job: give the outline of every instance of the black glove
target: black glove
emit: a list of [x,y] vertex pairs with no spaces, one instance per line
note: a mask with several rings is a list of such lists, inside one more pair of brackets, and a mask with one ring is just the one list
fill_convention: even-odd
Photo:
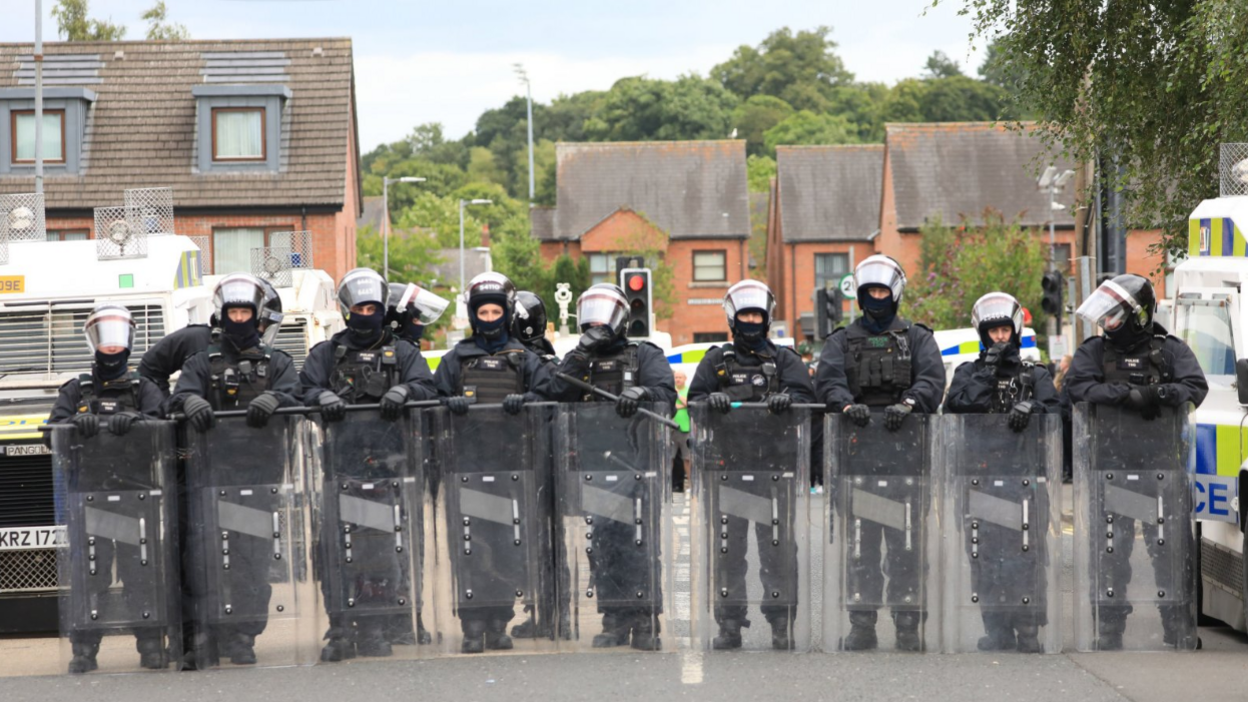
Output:
[[346,413],[346,403],[337,395],[330,391],[324,391],[318,396],[317,400],[323,419],[332,422],[342,421],[345,417]]
[[618,415],[623,418],[630,418],[637,413],[639,402],[645,401],[649,399],[649,392],[643,387],[635,386],[625,390],[619,397],[616,404],[616,410]]
[[1008,342],[1001,342],[995,344],[984,352],[984,365],[995,372],[999,368],[1001,360],[1009,346]]
[[140,420],[144,417],[137,412],[129,411],[124,411],[113,414],[109,419],[108,428],[111,433],[117,436],[123,436],[130,430],[134,422]]
[[896,431],[900,429],[905,419],[912,411],[913,407],[905,402],[891,405],[885,409],[885,428],[890,431]]
[[1128,402],[1131,407],[1139,411],[1141,418],[1147,421],[1155,420],[1160,416],[1161,400],[1157,385],[1137,386],[1131,389],[1128,396]]
[[732,400],[728,394],[720,392],[713,392],[708,397],[707,401],[710,408],[726,414],[731,410]]
[[864,404],[853,404],[844,409],[844,414],[848,417],[859,427],[866,427],[870,422],[871,416],[869,407]]
[[392,387],[384,394],[380,400],[380,415],[382,419],[389,422],[393,422],[400,418],[403,414],[409,391],[407,387],[403,385],[397,385]]
[[506,396],[503,402],[503,408],[506,413],[513,415],[519,414],[522,410],[525,402],[525,398],[523,394],[514,393]]
[[614,334],[610,328],[604,325],[600,325],[591,327],[582,334],[579,340],[577,349],[584,353],[589,354],[598,349],[609,345],[614,339]]
[[270,418],[279,407],[280,401],[274,393],[267,391],[249,402],[246,420],[248,425],[253,428],[262,428],[266,426]]
[[189,424],[197,431],[203,433],[213,428],[217,422],[211,404],[205,399],[195,395],[187,395],[183,402],[183,410]]
[[461,395],[444,398],[444,403],[448,408],[452,414],[462,416],[467,414],[472,403],[470,398]]
[[79,434],[84,438],[90,438],[98,434],[99,428],[99,416],[93,413],[81,413],[74,416],[71,420],[77,429]]
[[786,393],[778,393],[770,396],[767,400],[768,411],[774,414],[781,414],[787,412],[790,408],[792,404],[792,397]]
[[1008,416],[1007,423],[1010,429],[1016,432],[1021,432],[1027,428],[1031,414],[1033,410],[1034,403],[1030,401],[1022,401],[1014,405]]

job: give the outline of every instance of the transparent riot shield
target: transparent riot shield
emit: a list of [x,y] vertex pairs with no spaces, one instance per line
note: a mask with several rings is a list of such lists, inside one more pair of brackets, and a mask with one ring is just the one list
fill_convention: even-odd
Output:
[[1006,414],[946,415],[940,418],[940,442],[943,452],[942,528],[944,537],[940,568],[944,576],[942,650],[951,653],[981,651],[1060,652],[1062,644],[1058,578],[1061,568],[1060,533],[1061,417],[1054,414],[1033,416],[1023,432],[1010,430]]
[[59,608],[62,643],[59,671],[114,673],[178,669],[182,651],[174,464],[175,458],[174,423],[164,421],[136,421],[126,435],[117,437],[104,428],[94,437],[84,438],[71,426],[55,426],[52,439],[53,468],[57,485],[64,490],[61,502],[66,525],[65,542],[58,558],[61,589]]
[[672,591],[661,559],[664,530],[670,535],[670,450],[668,432],[665,426],[639,413],[626,420],[618,416],[613,403],[579,403],[560,406],[556,437],[557,527],[568,572],[570,639],[563,644],[570,650],[608,649],[630,645],[637,650],[660,650],[662,631],[669,622],[667,598]]
[[728,415],[712,410],[703,402],[690,407],[693,445],[691,519],[692,632],[694,649],[723,650],[781,650],[808,651],[811,645],[809,574],[809,472],[811,429],[809,409],[793,409],[781,415],[770,414],[764,406],[733,409]]
[[553,651],[558,618],[554,608],[553,562],[550,539],[551,510],[550,433],[554,404],[528,404],[518,415],[509,415],[497,403],[472,406],[466,415],[457,416],[442,408],[434,413],[437,427],[436,452],[440,474],[439,512],[445,516],[442,570],[438,576],[437,627],[443,655],[517,650],[521,652]]
[[1112,406],[1081,404],[1075,408],[1073,433],[1075,504],[1075,642],[1077,650],[1194,650],[1197,644],[1196,619],[1197,556],[1189,476],[1195,460],[1195,432],[1188,406],[1162,409],[1160,418],[1146,422],[1137,412]]
[[274,415],[264,428],[250,428],[243,417],[219,417],[216,427],[204,433],[188,429],[186,463],[193,556],[191,568],[195,634],[192,641],[196,667],[201,670],[222,665],[292,666],[313,664],[318,636],[315,619],[315,587],[309,575],[309,543],[305,473],[308,462],[307,420],[300,415]]
[[323,434],[323,450],[313,483],[319,491],[314,508],[314,530],[317,535],[317,568],[328,626],[320,658],[325,663],[357,657],[387,657],[395,655],[395,645],[414,645],[399,652],[407,658],[425,655],[413,625],[421,590],[421,561],[424,512],[424,436],[419,412],[410,412],[395,422],[382,420],[376,410],[349,411],[342,422],[317,422]]
[[928,567],[940,544],[932,510],[933,416],[909,415],[897,432],[885,429],[883,412],[873,412],[868,426],[860,428],[842,414],[828,415],[825,420],[825,485],[827,526],[824,539],[824,589],[823,646],[826,651],[898,650],[911,652],[938,649],[937,575]]

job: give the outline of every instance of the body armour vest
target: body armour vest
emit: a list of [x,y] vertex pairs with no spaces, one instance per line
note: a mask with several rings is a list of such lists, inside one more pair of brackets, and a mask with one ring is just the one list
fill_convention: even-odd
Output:
[[109,415],[124,411],[139,411],[139,390],[140,378],[137,372],[129,372],[113,380],[97,382],[91,373],[79,375],[80,396],[76,409],[79,414],[93,413],[103,415]]
[[735,349],[730,346],[721,347],[722,357],[715,367],[716,378],[721,391],[728,395],[732,400],[740,402],[758,402],[779,391],[776,365],[773,360],[766,360],[758,365],[745,365],[739,360]]
[[334,350],[337,363],[333,378],[334,392],[344,399],[348,404],[361,404],[378,401],[389,389],[398,383],[398,360],[396,346],[390,345],[370,350],[354,350],[338,345]]
[[990,413],[1007,413],[1011,411],[1015,404],[1032,399],[1034,392],[1034,365],[1029,362],[1021,362],[1017,372],[1009,376],[1003,377],[998,375],[994,377],[995,386],[992,397]]
[[[618,396],[626,389],[636,386],[639,366],[637,344],[631,342],[619,352],[612,355],[597,356],[589,360],[590,376],[587,382],[595,387]],[[601,399],[587,391],[582,397],[582,401],[595,401]]]
[[907,322],[905,326],[890,329],[880,334],[872,334],[860,324],[852,324],[846,330],[846,341],[845,370],[849,389],[857,403],[878,406],[890,405],[899,401],[902,393],[911,387],[912,381],[912,368],[910,342],[908,335],[909,326]]
[[215,411],[244,408],[254,399],[268,389],[271,376],[270,370],[271,354],[267,349],[251,349],[232,359],[226,357],[219,346],[213,344],[207,351],[209,356],[210,384],[209,399]]
[[494,355],[470,357],[462,360],[461,367],[459,393],[465,397],[474,398],[477,403],[501,403],[509,394],[524,393],[523,378],[520,365],[523,361],[523,352],[515,349],[500,352]]
[[1163,334],[1150,337],[1148,343],[1139,345],[1130,352],[1122,352],[1106,341],[1103,348],[1103,370],[1105,383],[1123,383],[1140,386],[1171,382],[1172,373],[1162,351],[1166,338]]

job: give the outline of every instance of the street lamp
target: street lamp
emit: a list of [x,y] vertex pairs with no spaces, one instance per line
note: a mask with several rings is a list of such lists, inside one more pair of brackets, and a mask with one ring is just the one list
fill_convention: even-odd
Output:
[[459,199],[459,222],[460,226],[459,239],[460,246],[459,279],[459,290],[461,297],[465,289],[465,260],[466,256],[464,240],[464,208],[468,205],[475,205],[492,204],[492,200],[488,199],[473,199],[469,200]]
[[1055,213],[1066,208],[1065,206],[1055,201],[1056,194],[1064,189],[1065,184],[1074,176],[1074,171],[1068,169],[1063,171],[1059,174],[1055,166],[1048,166],[1039,179],[1038,184],[1039,189],[1048,191],[1050,199],[1050,214],[1049,218],[1050,240],[1050,266],[1056,269],[1055,226]]
[[422,177],[405,177],[395,178],[383,177],[383,218],[382,222],[383,230],[383,278],[389,283],[388,252],[388,240],[390,225],[390,219],[388,207],[388,186],[392,183],[412,183],[425,182],[426,179]]
[[526,86],[527,114],[528,148],[529,194],[529,201],[530,207],[534,207],[535,197],[534,147],[533,136],[533,122],[531,92],[531,85],[526,72],[521,63],[517,63],[513,66],[518,77]]

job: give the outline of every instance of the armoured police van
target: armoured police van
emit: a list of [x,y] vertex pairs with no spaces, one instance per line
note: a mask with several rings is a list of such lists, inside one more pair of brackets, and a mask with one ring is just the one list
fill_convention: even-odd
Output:
[[1242,293],[1248,276],[1248,194],[1205,200],[1189,217],[1188,257],[1175,268],[1171,332],[1191,346],[1208,380],[1210,393],[1196,412],[1197,430],[1196,438],[1197,454],[1193,505],[1197,515],[1201,540],[1201,613],[1220,620],[1240,631],[1248,630],[1245,614],[1248,597],[1248,539],[1245,535],[1246,489],[1248,482],[1248,315]]

